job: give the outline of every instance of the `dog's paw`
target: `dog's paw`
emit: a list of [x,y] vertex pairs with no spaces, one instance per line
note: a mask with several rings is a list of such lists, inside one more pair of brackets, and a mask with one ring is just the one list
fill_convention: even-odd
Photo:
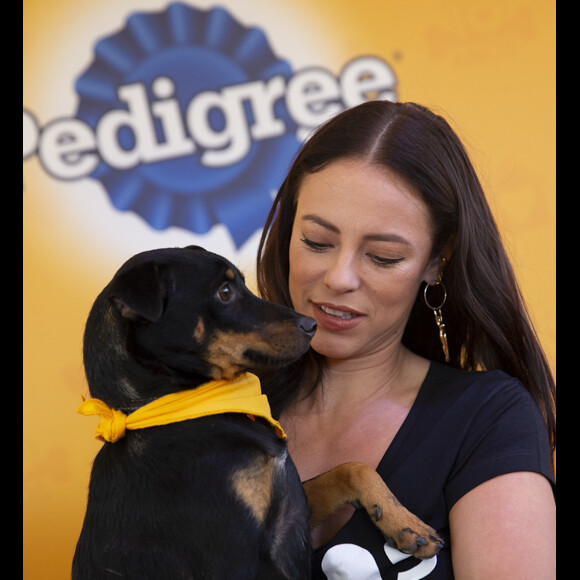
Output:
[[412,555],[417,558],[422,559],[430,558],[437,554],[444,545],[444,541],[439,536],[436,531],[406,509],[396,501],[387,506],[386,514],[377,503],[367,507],[357,502],[352,503],[357,508],[365,507],[368,514],[382,532],[388,545],[406,554]]
[[386,539],[388,544],[402,552],[423,559],[432,558],[443,547],[444,543],[435,530],[423,522],[403,506],[392,493],[380,475],[374,469],[360,462],[343,463],[328,472],[303,483],[311,511],[311,528],[315,527],[333,513],[347,501],[357,509],[364,509]]
[[386,537],[386,541],[389,546],[396,548],[403,553],[408,554],[420,559],[430,558],[436,555],[444,545],[444,542],[432,528],[418,520],[413,528],[406,527],[401,529],[393,535]]

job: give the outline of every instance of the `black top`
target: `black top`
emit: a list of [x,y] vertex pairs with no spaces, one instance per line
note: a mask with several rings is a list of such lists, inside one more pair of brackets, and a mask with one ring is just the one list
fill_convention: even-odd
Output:
[[501,371],[473,372],[459,370],[433,362],[413,406],[379,464],[377,471],[404,506],[438,531],[447,544],[436,557],[421,561],[389,547],[364,510],[358,510],[331,541],[315,550],[313,556],[313,579],[336,580],[417,580],[424,578],[441,580],[453,578],[449,532],[449,513],[453,505],[465,494],[478,485],[496,476],[517,471],[540,472],[554,484],[548,435],[540,411],[529,393],[520,382]]

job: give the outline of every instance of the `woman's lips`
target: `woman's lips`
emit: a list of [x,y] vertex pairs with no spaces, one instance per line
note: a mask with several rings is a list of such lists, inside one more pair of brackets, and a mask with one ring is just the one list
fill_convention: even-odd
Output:
[[317,303],[313,302],[313,316],[321,326],[331,330],[346,330],[356,327],[362,320],[365,316],[359,312],[347,307],[326,303]]

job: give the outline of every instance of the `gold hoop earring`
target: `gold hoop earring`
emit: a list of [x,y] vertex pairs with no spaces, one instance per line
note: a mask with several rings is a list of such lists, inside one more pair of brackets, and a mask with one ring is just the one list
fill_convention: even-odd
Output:
[[[445,325],[443,321],[441,309],[445,304],[447,297],[447,292],[445,286],[442,281],[442,276],[440,273],[438,279],[430,284],[426,284],[424,291],[424,299],[428,308],[432,309],[434,314],[436,323],[439,330],[439,335],[445,358],[445,362],[449,362],[450,357]],[[443,291],[443,298],[441,302],[438,306],[433,306],[429,301],[427,295],[428,289],[436,286],[440,286]]]

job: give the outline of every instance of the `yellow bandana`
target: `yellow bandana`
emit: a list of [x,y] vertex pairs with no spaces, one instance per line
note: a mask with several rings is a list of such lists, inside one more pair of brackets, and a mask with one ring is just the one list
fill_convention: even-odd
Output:
[[224,380],[214,380],[190,390],[173,393],[163,396],[127,415],[121,411],[109,408],[102,400],[91,398],[83,401],[77,412],[84,415],[100,415],[101,419],[96,431],[95,437],[103,441],[114,442],[123,437],[126,429],[138,429],[167,424],[210,415],[225,413],[237,413],[246,414],[254,421],[256,416],[266,419],[274,428],[281,440],[287,438],[280,424],[271,416],[270,408],[266,395],[262,394],[259,378],[249,372],[232,381]]

